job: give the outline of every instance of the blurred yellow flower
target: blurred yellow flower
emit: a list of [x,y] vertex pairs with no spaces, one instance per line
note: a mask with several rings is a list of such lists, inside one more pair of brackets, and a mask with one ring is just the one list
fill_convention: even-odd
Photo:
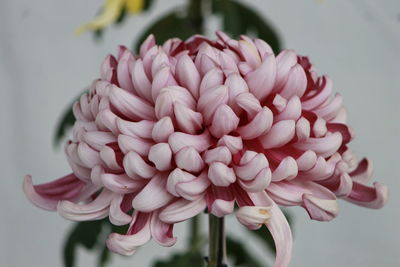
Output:
[[94,19],[88,23],[83,25],[76,29],[75,34],[78,35],[86,31],[92,31],[102,29],[116,21],[123,11],[125,9],[128,13],[134,14],[139,12],[143,9],[144,5],[144,0],[106,0],[102,11],[100,15],[99,15]]

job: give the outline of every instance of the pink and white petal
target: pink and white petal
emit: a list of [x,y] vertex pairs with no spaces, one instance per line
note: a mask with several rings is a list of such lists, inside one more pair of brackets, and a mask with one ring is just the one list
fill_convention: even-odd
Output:
[[304,151],[308,150],[312,150],[317,153],[317,155],[321,156],[325,158],[331,156],[335,153],[336,153],[342,144],[342,136],[340,133],[336,132],[331,134],[330,134],[320,138],[313,138],[311,137],[306,140],[293,144],[293,147]]
[[295,134],[295,121],[291,120],[282,120],[273,125],[271,129],[264,135],[259,138],[260,141],[263,147],[263,148],[268,149],[280,147],[286,144],[292,140]]
[[78,156],[85,167],[89,168],[93,168],[96,165],[101,164],[101,160],[100,157],[99,152],[90,147],[89,145],[81,141],[77,147],[77,150]]
[[168,192],[175,196],[180,197],[179,193],[177,193],[176,188],[176,187],[179,183],[183,183],[195,180],[196,178],[195,176],[188,172],[182,170],[178,168],[177,168],[170,172],[167,181],[166,188]]
[[163,66],[157,73],[156,72],[153,78],[151,90],[152,94],[153,102],[156,102],[156,100],[161,90],[162,89],[166,87],[173,86],[177,86],[178,84],[173,76],[171,72],[171,68],[167,66]]
[[199,198],[207,189],[210,185],[210,181],[208,178],[207,173],[208,172],[204,171],[198,176],[193,179],[183,180],[179,180],[177,181],[175,186],[175,190],[177,194],[185,199],[190,200],[195,200]]
[[194,134],[202,128],[203,118],[201,114],[201,113],[196,112],[182,104],[178,103],[175,103],[173,107],[174,113],[179,129],[180,129],[185,132],[190,134]]
[[243,189],[247,192],[257,192],[265,190],[269,185],[271,182],[271,176],[272,178],[271,170],[268,168],[263,168],[257,175],[253,180],[247,181],[240,179],[239,178],[238,182]]
[[220,162],[213,162],[209,167],[208,172],[208,176],[210,180],[214,185],[219,186],[224,186],[224,187],[228,186],[236,181],[236,176],[234,170],[226,165]]
[[232,159],[232,155],[228,148],[224,146],[219,146],[221,147],[218,147],[205,151],[203,158],[204,158],[205,163],[210,164],[215,161],[224,163],[224,164],[228,165],[231,163]]
[[260,228],[262,225],[267,223],[268,219],[270,219],[270,215],[269,213],[270,207],[264,206],[243,206],[239,208],[239,209],[236,213],[236,217],[239,222],[248,228],[252,230],[256,230]]
[[138,176],[140,176],[146,179],[148,179],[154,176],[157,172],[156,168],[152,166],[145,162],[141,156],[137,153],[133,151],[131,151],[127,154],[126,154],[123,160],[123,165],[126,173],[129,177],[134,178]]
[[223,146],[227,147],[232,154],[233,155],[243,149],[243,142],[241,137],[239,136],[234,136],[226,135],[219,139],[219,140],[217,143],[218,146]]
[[97,114],[96,119],[95,121],[97,125],[101,125],[103,130],[107,130],[112,132],[114,135],[118,135],[120,132],[118,128],[117,123],[118,116],[115,115],[112,111],[108,109],[104,109]]
[[152,146],[149,151],[148,158],[151,162],[153,162],[156,168],[161,171],[165,171],[171,169],[172,152],[170,147],[169,144],[165,143],[159,143]]
[[196,67],[191,58],[187,55],[184,55],[179,58],[177,63],[176,65],[175,74],[179,83],[190,91],[194,98],[198,99],[199,95],[199,87],[201,79],[200,75]]
[[103,148],[100,152],[100,157],[107,167],[112,170],[117,171],[122,171],[123,169],[118,160],[119,159],[114,149],[113,149],[109,146],[105,145]]
[[286,82],[288,78],[288,74],[291,69],[297,62],[297,56],[294,50],[284,50],[276,57],[277,65],[276,84],[274,85],[278,88],[281,88]]
[[125,154],[130,153],[128,152],[133,151],[135,152],[141,156],[147,156],[151,147],[154,143],[150,141],[139,137],[134,137],[126,135],[121,134],[119,135],[118,136],[118,145],[122,152]]
[[299,171],[307,171],[309,170],[316,165],[317,161],[317,156],[315,152],[311,150],[307,150],[300,156],[296,159],[296,161],[298,168]]
[[261,170],[269,167],[269,163],[265,155],[261,153],[257,153],[252,151],[246,151],[242,157],[240,161],[240,166],[234,166],[235,174],[242,179],[246,181],[248,181],[254,179]]
[[302,199],[303,197],[303,204],[311,219],[321,221],[329,221],[336,217],[338,215],[339,209],[338,204],[336,199],[322,199],[314,196],[310,194],[303,194]]
[[131,222],[132,218],[131,216],[122,211],[121,206],[121,204],[123,200],[123,195],[115,194],[111,202],[109,216],[110,222],[115,225],[125,225]]
[[151,239],[150,218],[151,214],[135,212],[132,221],[131,225],[126,235],[121,234],[113,233],[109,235],[106,242],[107,246],[110,250],[114,252],[125,256],[129,256],[134,254],[139,247],[147,243]]
[[273,88],[275,83],[276,77],[276,62],[274,54],[268,54],[264,56],[262,64],[255,70],[250,72],[246,74],[245,79],[249,87],[250,92],[260,100],[264,99],[269,95]]
[[129,177],[125,174],[117,174],[105,173],[101,175],[101,180],[104,187],[115,193],[123,195],[124,194],[128,194],[133,192],[137,192],[139,190],[144,186],[145,182],[146,181],[142,179],[140,180],[133,179]]
[[213,68],[205,74],[201,82],[199,90],[199,94],[202,95],[207,91],[216,87],[223,84],[224,78],[224,76],[222,72],[219,68]]
[[105,218],[109,215],[109,207],[114,194],[110,191],[104,188],[98,196],[92,201],[86,204],[77,204],[68,200],[63,200],[58,203],[57,208],[58,213],[65,218],[69,220],[78,221],[97,220]]
[[301,118],[297,120],[295,128],[296,136],[299,142],[307,140],[310,136],[311,131],[311,127],[310,123],[306,118],[302,117]]
[[285,107],[279,114],[274,116],[274,120],[275,122],[283,120],[293,120],[297,121],[300,117],[302,112],[302,108],[300,98],[297,96],[292,96],[287,103]]
[[261,111],[259,111],[257,115],[247,124],[239,127],[237,130],[240,135],[244,140],[248,140],[256,138],[262,135],[271,129],[273,120],[273,115],[270,109],[266,107],[263,107]]
[[205,164],[202,158],[197,150],[190,146],[191,147],[185,147],[178,151],[175,155],[175,162],[178,167],[179,168],[187,171],[196,173],[200,171],[204,168]]
[[258,113],[262,111],[262,107],[259,100],[252,94],[250,93],[244,92],[246,93],[241,93],[237,95],[236,95],[235,99],[234,99],[238,106],[247,112],[247,116],[250,120],[251,119],[255,117]]
[[155,38],[153,34],[150,34],[145,40],[140,47],[140,51],[139,53],[141,58],[145,58],[144,57],[148,50],[152,48],[152,47],[156,45],[156,43]]
[[137,122],[133,122],[125,120],[118,118],[116,122],[119,132],[125,135],[150,139],[152,138],[152,134],[153,128],[155,123],[153,121],[145,120],[141,120]]
[[158,173],[153,177],[150,180],[147,184],[135,197],[132,201],[132,207],[136,210],[144,212],[149,212],[154,211],[162,207],[172,200],[175,197],[168,192],[167,192],[166,188],[167,178],[165,174]]
[[287,267],[291,260],[292,254],[293,240],[291,230],[286,218],[278,206],[269,197],[265,192],[260,192],[262,193],[248,194],[254,203],[255,206],[263,206],[270,207],[269,211],[270,217],[266,224],[274,240],[276,249],[276,258],[273,267]]
[[162,118],[156,122],[152,130],[152,137],[155,142],[166,142],[171,134],[174,133],[174,127],[172,121],[170,117],[164,117]]
[[288,156],[281,161],[278,166],[272,173],[272,182],[276,182],[284,180],[290,180],[296,177],[298,173],[298,167],[295,159],[289,156]]
[[171,224],[181,222],[193,217],[204,211],[206,207],[206,201],[204,196],[200,196],[200,197],[194,200],[179,199],[165,207],[160,213],[159,216],[160,220],[166,223],[170,223]]
[[87,132],[83,137],[83,141],[93,148],[99,151],[103,148],[106,144],[116,142],[117,140],[115,135],[110,132],[92,131],[91,132]]
[[151,222],[150,226],[151,230],[151,234],[154,239],[158,244],[162,246],[169,247],[175,244],[177,240],[177,238],[173,236],[173,224],[168,224],[161,221],[158,216],[160,214],[156,213],[153,213],[151,218]]
[[155,112],[153,107],[147,102],[141,98],[134,95],[116,86],[112,85],[110,92],[110,101],[114,108],[127,117],[131,119],[142,120],[142,119],[149,120],[155,120]]
[[288,77],[285,84],[283,86],[282,90],[278,93],[282,96],[287,99],[288,99],[293,96],[295,96],[302,97],[307,87],[307,78],[304,70],[299,64],[295,64],[297,65],[293,66],[288,74]]
[[198,101],[197,107],[198,111],[202,113],[203,115],[204,121],[208,126],[212,121],[212,119],[215,112],[220,105],[227,104],[228,102],[229,97],[228,92],[229,90],[227,86],[223,85],[220,86],[212,90],[208,90],[203,93],[200,97]]
[[194,148],[199,152],[202,152],[212,145],[211,141],[211,137],[208,131],[207,130],[202,133],[203,134],[197,135],[193,135],[180,132],[175,132],[170,135],[169,134],[168,142],[173,152],[176,153],[180,150],[185,147],[189,147],[190,146]]
[[234,112],[228,105],[225,104],[218,107],[214,114],[211,125],[209,128],[210,133],[215,137],[218,138],[228,134],[236,129],[239,124],[240,119],[237,116]]
[[229,96],[228,105],[234,110],[236,114],[239,114],[240,110],[240,108],[236,102],[237,102],[236,97],[241,94],[244,93],[248,93],[249,90],[246,81],[242,78],[240,74],[236,72],[229,74],[226,79],[224,84],[229,88],[229,93],[228,91]]

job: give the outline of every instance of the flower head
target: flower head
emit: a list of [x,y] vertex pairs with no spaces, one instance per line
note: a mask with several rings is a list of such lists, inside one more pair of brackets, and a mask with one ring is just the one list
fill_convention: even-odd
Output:
[[265,223],[275,240],[277,251],[275,266],[287,266],[291,258],[292,238],[289,226],[278,205],[303,207],[313,220],[326,221],[333,219],[338,213],[337,199],[341,198],[359,205],[372,208],[382,208],[387,198],[387,188],[376,182],[373,187],[366,186],[372,174],[371,163],[366,159],[358,161],[347,145],[353,137],[353,132],[346,122],[346,115],[340,94],[332,95],[332,81],[326,76],[318,76],[307,57],[298,56],[293,50],[285,50],[275,56],[269,45],[261,40],[242,36],[239,41],[231,39],[220,31],[216,41],[200,36],[194,36],[186,41],[172,39],[158,47],[152,35],[142,44],[139,55],[134,55],[124,47],[120,47],[117,56],[108,56],[102,65],[100,78],[93,82],[89,92],[74,104],[74,113],[77,120],[72,131],[72,138],[64,148],[73,173],[51,183],[33,186],[30,176],[25,177],[24,190],[34,204],[45,209],[56,210],[68,220],[94,220],[106,217],[115,225],[131,224],[125,235],[112,233],[106,243],[111,250],[128,256],[152,238],[162,246],[172,246],[176,240],[172,232],[174,224],[189,219],[205,210],[217,216],[223,216],[233,213],[235,204],[239,207],[237,217],[240,222],[251,229],[257,229]]

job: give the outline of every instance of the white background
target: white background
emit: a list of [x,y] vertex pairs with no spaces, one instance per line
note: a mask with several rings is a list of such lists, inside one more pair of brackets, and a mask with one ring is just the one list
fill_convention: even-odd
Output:
[[[309,55],[321,74],[326,72],[333,78],[336,90],[344,95],[350,122],[358,135],[351,145],[360,157],[367,156],[374,161],[375,179],[390,186],[390,201],[382,211],[368,210],[340,201],[341,212],[337,219],[328,223],[311,221],[301,208],[292,208],[295,218],[294,233],[295,239],[293,260],[290,266],[324,266],[328,267],[345,266],[357,267],[400,266],[400,208],[399,146],[400,130],[399,124],[400,78],[400,2],[396,0],[377,1],[371,0],[340,0],[332,1],[298,0],[264,1],[246,1],[268,16],[280,31],[286,48],[295,48],[300,54]],[[61,244],[71,224],[54,213],[45,212],[34,207],[25,199],[21,189],[22,177],[27,173],[32,174],[36,183],[49,181],[69,172],[63,153],[54,149],[52,142],[55,125],[62,111],[74,97],[98,75],[100,64],[107,53],[115,52],[118,44],[130,45],[140,30],[159,14],[174,8],[184,1],[158,1],[152,12],[130,19],[124,25],[107,30],[104,42],[95,43],[90,33],[77,38],[72,34],[75,28],[93,17],[102,1],[60,0],[17,1],[1,0],[0,5],[0,158],[0,266],[14,267],[29,266],[53,267],[62,266],[61,255]],[[171,249],[158,247],[151,242],[131,258],[113,257],[112,266],[147,266],[155,256],[164,257],[173,251],[183,247],[186,234],[186,225],[179,225],[175,231],[180,241]],[[264,255],[260,244],[246,239],[240,227],[233,219],[229,219],[227,228],[239,236],[260,255]],[[81,249],[78,254],[79,266],[95,266],[96,256]]]

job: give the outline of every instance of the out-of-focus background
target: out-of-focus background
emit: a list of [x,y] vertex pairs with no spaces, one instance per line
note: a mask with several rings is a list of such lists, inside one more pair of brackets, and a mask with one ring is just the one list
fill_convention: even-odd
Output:
[[[341,214],[333,222],[325,223],[311,221],[305,211],[300,208],[291,208],[295,217],[293,267],[326,266],[379,267],[400,266],[400,168],[400,2],[396,0],[377,1],[371,0],[338,0],[334,1],[300,0],[292,1],[254,0],[246,2],[265,14],[280,32],[285,48],[295,48],[298,53],[310,56],[320,74],[327,73],[333,78],[335,89],[343,94],[348,111],[350,123],[356,131],[356,138],[350,145],[360,158],[367,155],[374,163],[376,180],[388,185],[391,193],[387,206],[381,210],[375,211],[359,207],[340,201]],[[72,34],[75,28],[93,17],[102,1],[2,0],[0,4],[0,171],[0,266],[14,267],[29,266],[53,267],[62,265],[62,244],[71,224],[56,214],[40,210],[32,206],[22,193],[21,187],[23,176],[28,173],[32,174],[36,183],[48,181],[70,172],[62,150],[55,150],[52,142],[55,126],[65,108],[99,73],[99,66],[107,53],[115,52],[118,44],[131,45],[141,29],[157,16],[182,4],[183,0],[157,1],[151,12],[127,19],[123,25],[106,29],[104,41],[95,43],[91,34],[85,34],[78,38]],[[171,248],[162,248],[151,242],[129,258],[114,256],[110,266],[148,266],[154,257],[166,257],[170,253],[183,247],[187,228],[182,224],[175,228],[178,244]],[[96,256],[81,249],[78,253],[78,266],[96,266]],[[233,218],[229,218],[227,229],[247,243],[245,232]],[[255,241],[249,244],[260,257],[268,258]],[[217,20],[210,25],[219,25]]]

